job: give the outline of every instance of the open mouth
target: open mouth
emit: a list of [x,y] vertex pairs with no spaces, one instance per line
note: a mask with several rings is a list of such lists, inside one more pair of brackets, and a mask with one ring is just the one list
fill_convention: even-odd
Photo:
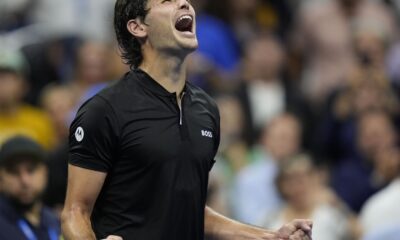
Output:
[[178,31],[183,32],[192,32],[193,22],[193,17],[190,15],[184,15],[180,17],[179,17],[175,24],[175,27]]

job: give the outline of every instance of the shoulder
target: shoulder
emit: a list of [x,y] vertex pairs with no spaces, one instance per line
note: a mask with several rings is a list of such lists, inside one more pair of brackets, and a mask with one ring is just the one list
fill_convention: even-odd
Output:
[[400,191],[398,190],[400,186],[400,180],[397,180],[391,184],[374,195],[369,199],[368,199],[363,208],[361,214],[363,216],[367,216],[372,214],[381,212],[384,208],[388,210],[392,208],[396,208],[398,203],[399,200],[400,202]]
[[239,172],[237,176],[237,180],[238,184],[247,185],[245,186],[255,185],[259,185],[260,182],[266,182],[265,180],[269,178],[268,172],[269,174],[268,168],[268,164],[264,161],[260,161],[258,162],[254,162],[244,168]]
[[131,91],[132,87],[127,85],[133,85],[130,83],[135,83],[135,81],[131,81],[131,78],[136,78],[132,72],[128,72],[118,80],[114,81],[109,85],[84,102],[78,110],[78,114],[89,110],[101,113],[109,113],[109,111],[115,111],[118,104],[127,96],[127,92]]
[[36,107],[26,104],[21,107],[21,113],[25,116],[36,120],[37,119],[42,119],[47,120],[49,119],[47,114],[42,110]]
[[117,100],[122,97],[126,97],[126,94],[130,93],[130,95],[134,94],[137,89],[137,82],[138,84],[137,78],[140,78],[139,77],[136,71],[129,71],[124,74],[120,79],[114,81],[106,87],[100,91],[94,96],[99,96],[110,102]]
[[335,224],[338,224],[338,222],[342,223],[342,221],[346,221],[346,217],[343,212],[341,212],[338,208],[333,206],[329,204],[324,203],[316,207],[316,208],[313,213],[313,217],[320,220],[321,222],[323,221],[324,223],[331,222]]
[[19,232],[18,228],[13,224],[9,222],[0,215],[0,239],[5,240],[23,240],[25,239],[23,235]]
[[10,209],[10,207],[8,203],[2,194],[1,196],[0,194],[0,216],[4,216],[6,215],[6,211],[7,213]]
[[[70,137],[76,136],[76,134],[82,134],[85,130],[85,136],[87,132],[88,133],[94,134],[100,130],[104,133],[107,130],[112,130],[113,133],[116,134],[120,128],[120,117],[121,115],[116,112],[115,104],[100,94],[97,94],[85,102],[79,109],[75,117],[70,126]],[[77,131],[81,131],[82,133],[78,133]]]
[[111,101],[104,96],[100,94],[96,94],[96,95],[84,102],[79,109],[76,116],[76,119],[81,117],[84,116],[89,116],[98,117],[107,115],[112,114],[114,113],[114,109],[113,109]]

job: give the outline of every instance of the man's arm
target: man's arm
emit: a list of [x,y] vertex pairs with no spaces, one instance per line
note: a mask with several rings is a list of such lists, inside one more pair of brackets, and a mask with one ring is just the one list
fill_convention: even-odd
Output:
[[283,226],[282,228],[277,231],[271,231],[256,227],[240,223],[225,217],[206,207],[205,210],[205,235],[214,238],[212,239],[225,240],[243,240],[247,239],[282,240],[296,239],[301,240],[306,240],[311,239],[311,231],[312,225],[311,221],[305,220],[296,220]]
[[95,240],[96,238],[91,226],[90,218],[94,204],[104,183],[107,174],[102,172],[94,171],[70,165],[68,166],[68,185],[65,205],[62,214],[61,219],[62,231],[63,235],[66,240]]

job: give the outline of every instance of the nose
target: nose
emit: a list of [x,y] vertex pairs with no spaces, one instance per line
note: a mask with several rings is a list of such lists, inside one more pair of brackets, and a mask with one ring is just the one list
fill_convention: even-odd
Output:
[[27,172],[29,171],[23,170],[19,173],[19,178],[22,185],[26,186],[30,184],[32,180],[31,173]]
[[188,10],[190,7],[190,3],[186,0],[179,0],[179,9],[184,9]]

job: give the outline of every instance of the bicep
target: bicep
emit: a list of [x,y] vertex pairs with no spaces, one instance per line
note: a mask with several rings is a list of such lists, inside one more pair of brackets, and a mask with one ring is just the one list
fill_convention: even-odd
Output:
[[78,208],[87,212],[91,213],[96,200],[100,192],[105,180],[107,173],[98,171],[91,170],[79,167],[69,164],[68,169],[68,181],[67,194],[66,198],[65,207],[71,209]]

